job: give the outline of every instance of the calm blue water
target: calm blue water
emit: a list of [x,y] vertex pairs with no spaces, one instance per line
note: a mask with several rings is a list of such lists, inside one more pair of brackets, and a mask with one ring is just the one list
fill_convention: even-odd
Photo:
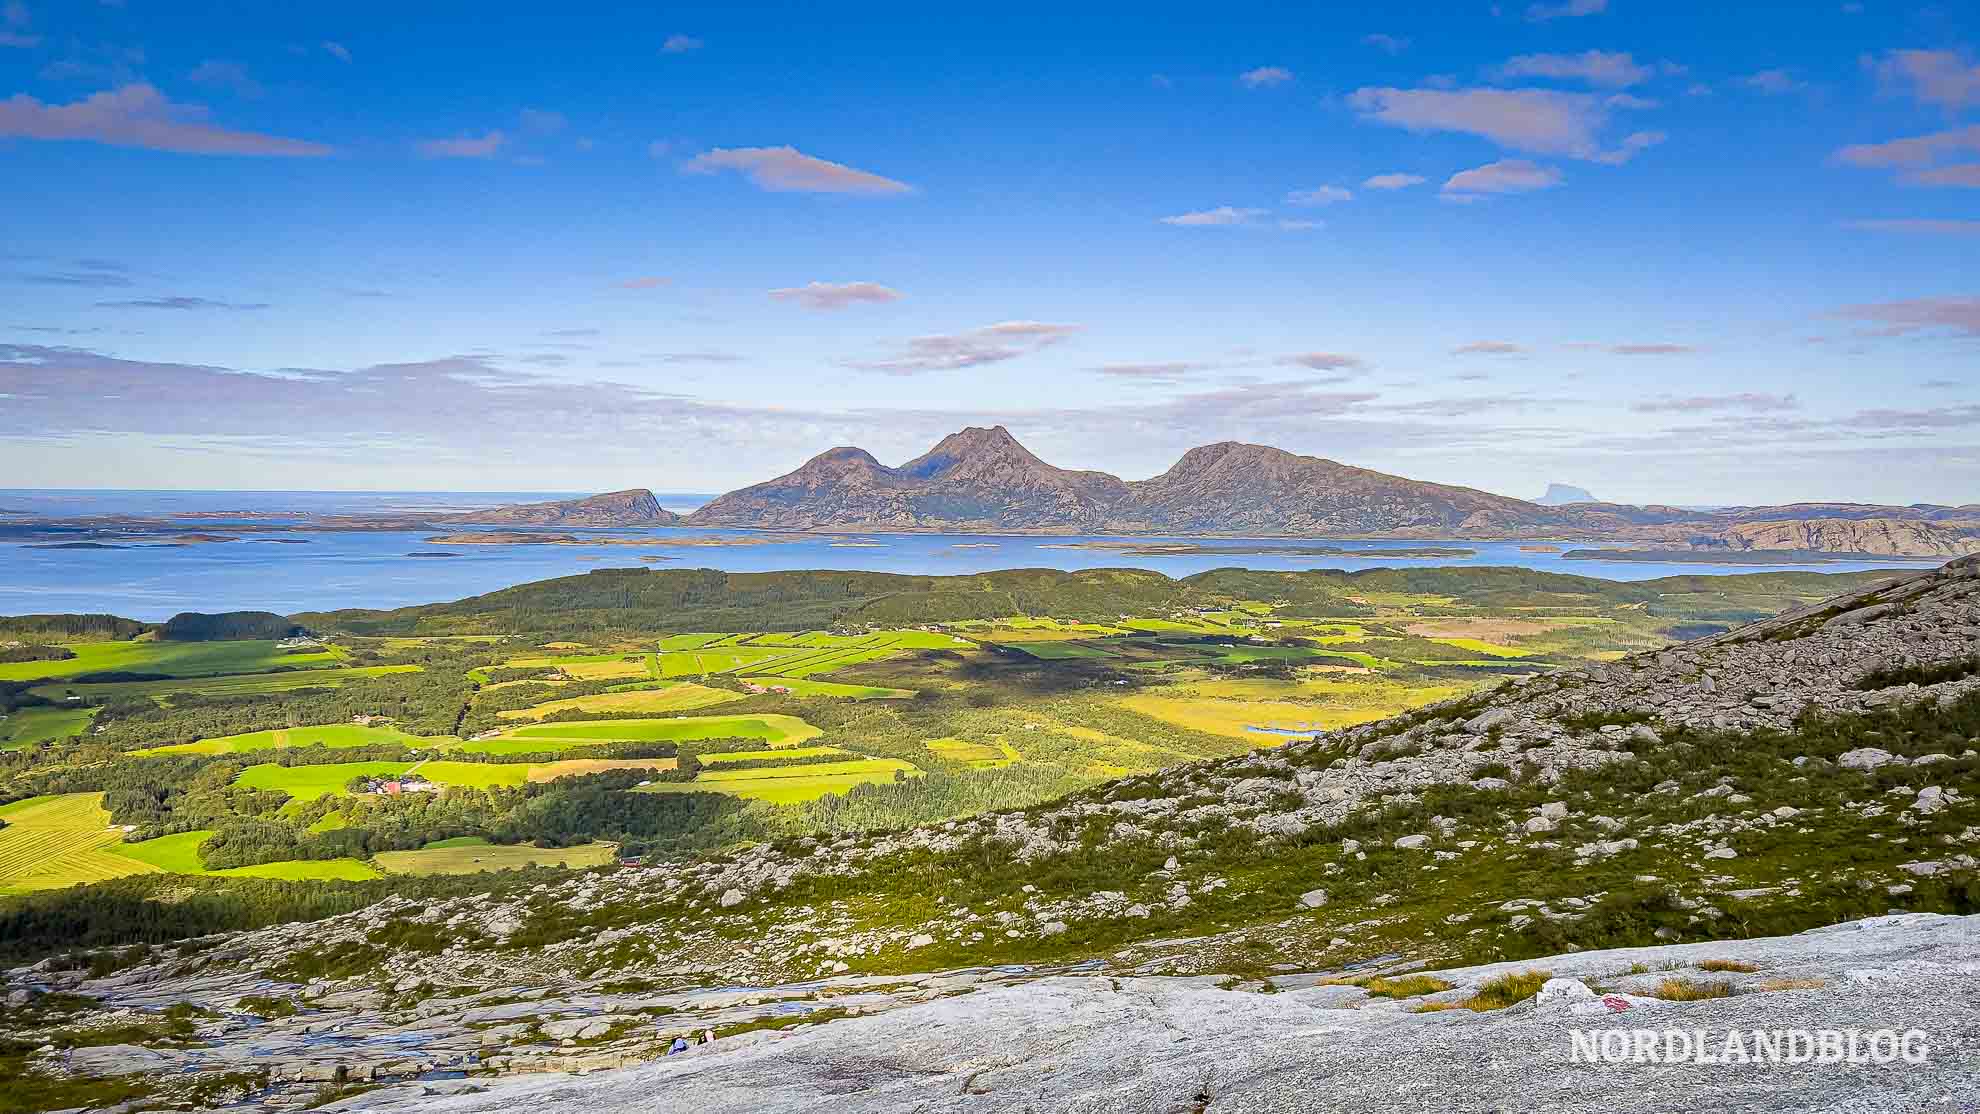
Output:
[[[50,550],[0,542],[0,615],[42,612],[108,612],[156,622],[182,611],[257,609],[286,613],[347,607],[384,608],[455,599],[535,580],[612,567],[642,567],[641,554],[671,557],[651,567],[698,567],[737,571],[828,569],[948,575],[1014,568],[1140,567],[1179,577],[1219,567],[1289,570],[1328,568],[1515,566],[1626,581],[1681,574],[1735,573],[1800,568],[1831,572],[1901,566],[1845,563],[1803,566],[1682,565],[1562,560],[1559,554],[1522,552],[1513,542],[1333,541],[1321,543],[1353,548],[1404,549],[1443,543],[1476,550],[1474,558],[1387,559],[1261,554],[1154,557],[1059,547],[1094,538],[979,535],[907,535],[829,536],[745,546],[685,546],[666,543],[741,532],[686,529],[558,532],[652,541],[653,546],[444,546],[425,542],[435,531],[327,532],[305,530],[246,536],[241,541],[174,548]],[[258,515],[460,509],[565,496],[557,493],[64,492],[0,490],[0,510],[26,510],[36,515],[185,513],[224,510]],[[663,502],[692,508],[695,496],[661,496]],[[224,522],[225,518],[184,519],[187,529]],[[1257,543],[1264,547],[1309,544],[1277,539]],[[414,558],[416,552],[449,552],[458,556]],[[1219,539],[1210,544],[1231,545],[1242,539]],[[1186,540],[1137,537],[1136,542]]]

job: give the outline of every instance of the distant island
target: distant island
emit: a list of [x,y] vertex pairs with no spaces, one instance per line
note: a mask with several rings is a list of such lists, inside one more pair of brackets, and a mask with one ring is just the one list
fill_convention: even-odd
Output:
[[[1980,552],[1980,505],[1883,506],[1840,502],[1706,509],[1597,502],[1581,487],[1552,483],[1538,502],[1402,477],[1261,445],[1223,442],[1191,449],[1164,473],[1132,482],[1103,472],[1061,469],[1036,457],[1003,427],[965,428],[900,466],[890,468],[856,446],[828,449],[786,475],[724,494],[685,516],[663,509],[650,489],[629,489],[587,497],[437,514],[325,514],[278,522],[201,515],[202,525],[229,533],[189,535],[170,517],[124,515],[13,519],[0,525],[0,539],[32,544],[185,544],[306,531],[441,531],[428,543],[456,545],[710,546],[765,545],[826,535],[859,535],[832,544],[865,547],[874,534],[911,533],[1257,539],[1415,540],[1429,543],[1423,551],[1315,549],[1313,557],[1470,557],[1472,552],[1436,542],[1525,541],[1524,552],[1552,552],[1557,544],[1614,543],[1613,552],[1697,553],[1696,561],[1761,565],[1796,560],[1767,554],[1822,553],[1839,559],[1952,558]],[[649,530],[640,538],[584,536],[568,530]],[[745,531],[734,534],[671,533],[673,527]],[[1185,552],[1142,547],[1119,550],[1146,556]],[[1198,548],[1186,552],[1244,554],[1254,550]],[[959,542],[966,549],[997,543]]]
[[1263,543],[1212,544],[1189,542],[1157,542],[1141,543],[1129,541],[1097,540],[1066,543],[1047,543],[1039,548],[1113,551],[1140,557],[1254,555],[1285,556],[1308,556],[1404,559],[1470,558],[1478,551],[1469,548],[1426,546],[1399,548],[1348,548],[1336,546]]
[[1563,554],[1564,560],[1600,560],[1624,562],[1697,564],[1788,565],[1898,560],[1932,563],[1938,558],[1895,555],[1804,550],[1653,549],[1595,549],[1571,549]]

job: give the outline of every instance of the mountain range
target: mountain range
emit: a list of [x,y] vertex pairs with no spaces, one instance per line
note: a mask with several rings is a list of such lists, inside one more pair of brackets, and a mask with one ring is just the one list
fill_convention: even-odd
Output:
[[634,489],[569,500],[511,506],[446,516],[446,522],[520,526],[685,526],[825,532],[953,531],[1016,534],[1214,535],[1311,538],[1380,537],[1486,540],[1597,539],[1650,549],[1952,557],[1980,551],[1980,506],[1819,503],[1703,510],[1661,505],[1639,506],[1574,499],[1588,493],[1556,483],[1542,500],[1529,501],[1466,487],[1420,481],[1261,445],[1225,441],[1191,449],[1161,475],[1132,482],[1105,472],[1058,468],[1030,452],[1003,426],[964,428],[907,463],[891,468],[860,447],[837,447],[822,452],[788,474],[722,495],[685,517],[661,508],[650,490]]

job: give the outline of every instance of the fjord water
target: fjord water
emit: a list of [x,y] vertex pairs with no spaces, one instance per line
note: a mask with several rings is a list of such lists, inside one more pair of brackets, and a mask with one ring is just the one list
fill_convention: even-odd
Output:
[[[303,529],[243,534],[238,541],[166,547],[50,549],[0,543],[0,614],[104,611],[153,622],[187,610],[262,609],[285,613],[353,607],[386,608],[460,598],[530,581],[614,567],[680,567],[748,571],[820,569],[954,575],[1002,569],[1139,567],[1179,577],[1223,566],[1275,570],[1511,566],[1619,580],[1636,580],[1682,574],[1746,573],[1792,569],[1841,573],[1885,566],[1846,562],[1787,566],[1563,560],[1559,553],[1526,552],[1515,542],[1396,540],[1303,542],[1291,539],[1214,539],[1219,548],[1255,544],[1262,552],[1156,556],[1067,546],[1111,539],[1079,536],[896,534],[789,536],[684,528],[552,530],[589,540],[636,539],[648,545],[444,545],[427,542],[437,531],[330,531]],[[185,516],[176,523],[188,532],[226,528],[228,512],[266,529],[290,515],[458,510],[560,497],[551,493],[111,492],[0,491],[0,510],[26,511],[37,517],[116,514]],[[1368,558],[1271,552],[1314,543],[1353,549],[1413,549],[1442,544],[1475,551],[1471,558]],[[661,497],[662,504],[687,510],[695,497]],[[761,544],[692,544],[715,537]],[[1131,542],[1188,541],[1136,536]]]

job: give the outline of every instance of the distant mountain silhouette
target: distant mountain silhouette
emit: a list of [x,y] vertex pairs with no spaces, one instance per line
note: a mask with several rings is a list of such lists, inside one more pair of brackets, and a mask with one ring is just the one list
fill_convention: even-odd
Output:
[[1557,506],[1578,503],[1594,503],[1599,501],[1584,488],[1558,483],[1550,483],[1542,496],[1534,502],[1544,506]]

